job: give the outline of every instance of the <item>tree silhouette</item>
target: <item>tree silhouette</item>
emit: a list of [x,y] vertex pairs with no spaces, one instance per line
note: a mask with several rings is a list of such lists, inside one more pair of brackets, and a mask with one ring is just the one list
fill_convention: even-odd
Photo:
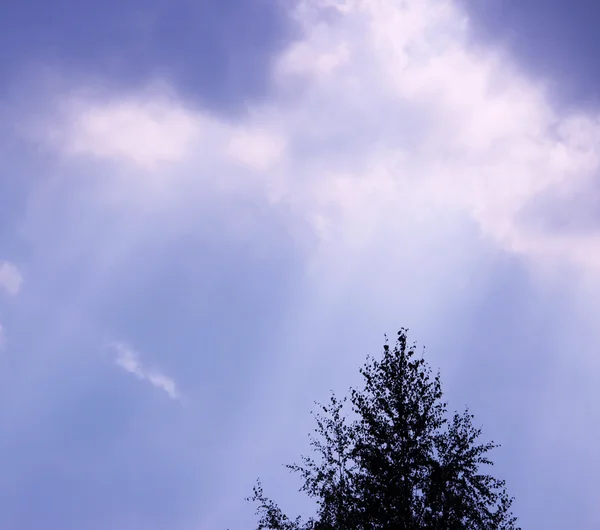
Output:
[[444,402],[439,373],[434,376],[422,357],[416,357],[415,346],[407,347],[407,330],[401,329],[394,348],[385,343],[380,361],[369,356],[361,371],[364,381],[363,389],[351,389],[349,398],[340,399],[333,393],[327,405],[318,405],[315,433],[310,438],[314,456],[303,456],[301,462],[286,467],[302,476],[303,484],[301,490],[317,502],[316,516],[304,522],[299,518],[290,519],[264,493],[259,481],[250,499],[258,504],[259,530],[517,530],[516,521],[510,510],[513,500],[506,492],[504,482],[482,472],[481,467],[493,465],[487,454],[497,446],[493,442],[479,443],[481,430],[473,426],[473,416],[468,410],[449,416]]

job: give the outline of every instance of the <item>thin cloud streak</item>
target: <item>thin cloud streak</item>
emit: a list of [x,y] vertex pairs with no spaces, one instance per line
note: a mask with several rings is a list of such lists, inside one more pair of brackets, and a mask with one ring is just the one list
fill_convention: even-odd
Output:
[[[19,269],[13,264],[7,261],[0,261],[0,291],[4,290],[9,296],[16,296],[20,291],[23,282],[23,278]],[[6,335],[5,328],[0,321],[0,350],[4,349],[6,345]]]
[[146,381],[155,387],[167,393],[170,398],[177,401],[181,400],[181,395],[174,380],[156,369],[149,369],[142,364],[138,352],[128,345],[122,342],[114,342],[111,347],[115,354],[115,364],[127,372],[142,380]]

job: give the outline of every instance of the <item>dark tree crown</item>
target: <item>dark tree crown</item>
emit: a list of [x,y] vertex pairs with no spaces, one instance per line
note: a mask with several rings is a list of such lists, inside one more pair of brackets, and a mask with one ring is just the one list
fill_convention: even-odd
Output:
[[493,465],[487,454],[497,446],[493,442],[479,443],[481,430],[473,426],[473,416],[468,410],[449,416],[444,402],[439,373],[434,376],[422,357],[416,356],[415,347],[407,345],[407,330],[401,329],[393,349],[386,343],[380,360],[369,357],[360,371],[364,380],[363,388],[350,390],[349,398],[339,399],[334,393],[326,405],[317,404],[316,427],[310,439],[314,457],[303,456],[301,463],[286,466],[301,476],[303,483],[301,490],[317,502],[317,515],[304,523],[300,518],[291,520],[265,495],[259,481],[250,500],[258,503],[259,530],[517,530],[516,519],[510,512],[513,499],[507,495],[504,482],[482,472],[482,467]]

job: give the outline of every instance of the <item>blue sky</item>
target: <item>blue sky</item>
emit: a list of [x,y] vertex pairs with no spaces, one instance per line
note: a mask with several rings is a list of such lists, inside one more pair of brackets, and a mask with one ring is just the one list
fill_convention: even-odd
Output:
[[600,74],[600,63],[594,51],[598,47],[600,39],[596,27],[600,12],[600,7],[595,1],[579,0],[567,3],[560,0],[495,0],[489,1],[459,0],[468,10],[475,39],[487,44],[500,45],[510,50],[512,59],[531,74],[542,78],[559,104],[570,106],[583,106],[598,105],[597,79]]
[[427,350],[430,364],[440,368],[450,406],[470,406],[487,436],[502,444],[494,471],[507,480],[523,528],[597,529],[600,402],[597,315],[600,278],[597,175],[600,165],[597,36],[598,7],[592,2],[527,1],[355,0],[230,0],[85,3],[63,0],[58,3],[6,1],[0,19],[0,294],[0,527],[14,529],[207,530],[252,528],[254,508],[243,501],[257,477],[290,513],[311,511],[296,490],[300,484],[282,468],[308,449],[312,402],[358,382],[358,369],[368,353],[379,353],[384,336],[405,325]]

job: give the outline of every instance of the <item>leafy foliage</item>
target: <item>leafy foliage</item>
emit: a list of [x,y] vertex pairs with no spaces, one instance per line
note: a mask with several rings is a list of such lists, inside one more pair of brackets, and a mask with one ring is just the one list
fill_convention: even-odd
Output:
[[416,357],[414,347],[407,347],[407,330],[401,329],[394,348],[385,343],[381,360],[369,359],[360,371],[364,379],[364,389],[351,389],[349,398],[340,399],[333,394],[326,405],[320,405],[315,417],[316,427],[310,441],[315,457],[303,456],[301,462],[287,467],[301,476],[303,481],[302,491],[315,500],[318,506],[316,517],[305,522],[289,519],[274,502],[266,498],[259,481],[250,500],[258,503],[259,530],[518,530],[510,510],[513,499],[507,495],[504,482],[482,473],[481,467],[494,465],[487,454],[497,446],[493,442],[479,443],[481,430],[473,426],[473,415],[467,410],[449,417],[443,397],[439,373],[434,376],[422,357]]

